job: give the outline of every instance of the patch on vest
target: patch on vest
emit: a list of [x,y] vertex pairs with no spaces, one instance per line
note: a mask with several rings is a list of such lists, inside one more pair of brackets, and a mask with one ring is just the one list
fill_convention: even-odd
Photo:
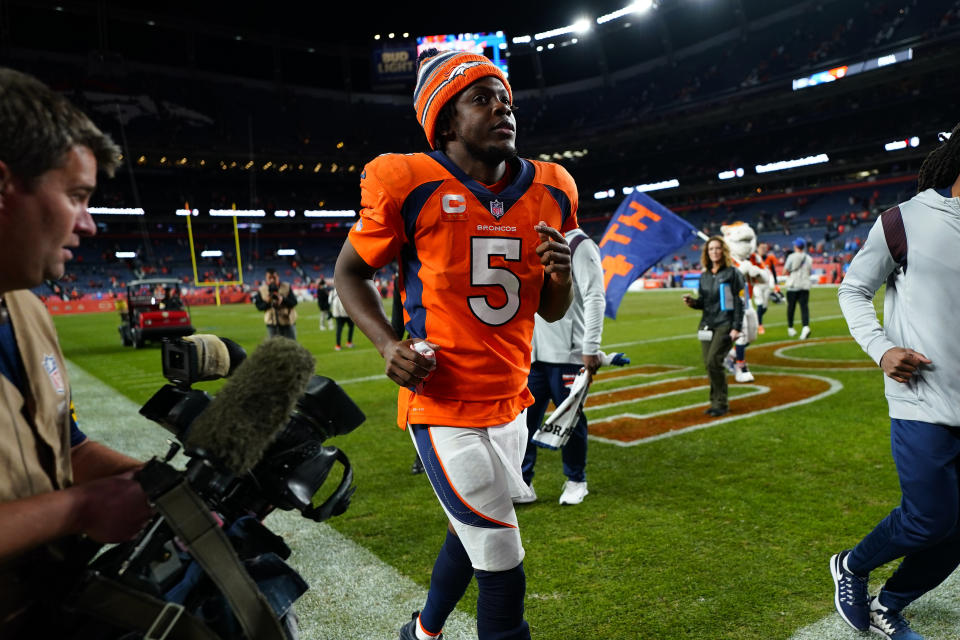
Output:
[[65,387],[62,375],[56,359],[53,355],[48,354],[43,356],[42,363],[44,369],[47,373],[55,390],[59,395],[65,393]]

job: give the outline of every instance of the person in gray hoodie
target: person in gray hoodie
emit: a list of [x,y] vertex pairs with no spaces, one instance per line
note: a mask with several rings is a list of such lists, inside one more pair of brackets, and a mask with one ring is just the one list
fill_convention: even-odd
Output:
[[[561,320],[551,323],[536,315],[528,386],[536,401],[527,410],[528,441],[522,465],[523,480],[531,487],[530,497],[514,499],[515,504],[536,501],[536,493],[532,491],[532,482],[537,455],[537,446],[531,439],[542,422],[551,398],[558,407],[570,392],[569,386],[582,368],[586,368],[591,377],[603,363],[600,348],[605,307],[604,278],[599,247],[582,229],[573,229],[564,235],[572,253],[571,264],[574,286],[574,300]],[[581,411],[577,423],[561,452],[565,482],[558,502],[563,505],[580,504],[588,493],[585,470],[587,459],[587,420]]]
[[[883,213],[872,228],[860,252],[855,257],[839,289],[839,304],[854,338],[883,371],[891,425],[891,444],[902,493],[901,503],[852,549],[832,556],[830,566],[835,585],[835,605],[842,618],[853,628],[896,640],[922,640],[900,613],[905,607],[948,577],[960,564],[960,343],[955,326],[960,314],[960,298],[955,294],[960,275],[960,128],[958,124],[949,139],[928,155],[920,170],[917,196]],[[904,560],[872,600],[867,589],[869,572],[899,557]],[[883,326],[879,323],[872,301],[877,290],[885,283]]]

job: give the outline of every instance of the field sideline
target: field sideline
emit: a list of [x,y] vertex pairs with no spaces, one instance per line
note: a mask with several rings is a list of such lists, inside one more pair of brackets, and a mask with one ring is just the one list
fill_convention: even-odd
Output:
[[[706,406],[705,379],[694,334],[698,313],[683,307],[678,290],[628,294],[615,321],[605,322],[604,350],[625,350],[632,360],[631,371],[610,371],[593,388],[587,414],[604,440],[592,440],[588,469],[590,495],[582,505],[562,508],[555,503],[563,480],[558,455],[542,452],[535,481],[540,502],[520,508],[528,581],[527,615],[535,638],[545,640],[604,638],[855,638],[859,635],[836,625],[827,561],[831,553],[853,544],[894,506],[899,494],[887,436],[888,426],[880,372],[849,338],[831,287],[811,293],[811,339],[795,346],[786,336],[783,304],[769,311],[766,332],[747,352],[758,383],[733,386],[732,414],[714,427],[694,422],[678,434],[670,431]],[[298,605],[307,638],[390,637],[422,599],[445,523],[425,478],[408,474],[414,453],[406,435],[394,427],[396,388],[382,376],[382,360],[358,332],[354,349],[334,353],[332,331],[317,331],[317,306],[304,302],[298,327],[299,340],[317,356],[317,373],[337,379],[368,416],[363,427],[332,442],[347,452],[355,466],[357,493],[348,512],[322,527],[288,514],[274,514],[267,522],[296,548],[292,561],[315,585]],[[65,354],[77,370],[76,406],[83,429],[120,449],[141,456],[163,453],[166,431],[130,414],[163,384],[157,347],[138,350],[121,347],[114,313],[56,317]],[[250,351],[266,336],[259,315],[251,306],[193,308],[197,331],[231,337]],[[915,628],[930,639],[954,637],[960,613],[946,594],[952,585],[916,606]],[[446,635],[450,640],[476,637],[470,628],[476,593],[472,585]],[[205,383],[199,386],[214,393],[221,383]],[[109,426],[92,424],[113,413]],[[834,390],[818,396],[818,384]],[[777,408],[788,397],[792,407]]]

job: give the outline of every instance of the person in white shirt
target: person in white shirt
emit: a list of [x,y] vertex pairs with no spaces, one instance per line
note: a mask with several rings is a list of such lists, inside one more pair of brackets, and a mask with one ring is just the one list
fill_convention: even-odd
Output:
[[787,257],[784,263],[783,271],[787,276],[786,284],[787,294],[787,317],[788,333],[790,337],[796,336],[796,331],[793,327],[795,308],[799,303],[801,315],[802,328],[800,334],[800,339],[805,339],[810,335],[809,318],[809,296],[811,284],[811,271],[813,263],[812,258],[805,251],[806,243],[803,238],[798,237],[793,242],[794,252]]
[[[523,480],[532,487],[538,446],[530,440],[541,424],[550,401],[559,406],[569,393],[571,384],[581,368],[586,368],[592,377],[602,363],[600,349],[605,307],[604,279],[599,247],[581,228],[566,232],[565,238],[572,252],[572,270],[575,293],[574,300],[561,320],[549,323],[536,315],[528,387],[536,401],[527,411],[528,443],[522,466]],[[581,411],[577,424],[561,451],[564,474],[567,478],[558,503],[570,505],[581,503],[588,493],[585,468],[587,455],[587,420]],[[518,503],[534,502],[538,497],[532,492],[532,496],[514,499]]]

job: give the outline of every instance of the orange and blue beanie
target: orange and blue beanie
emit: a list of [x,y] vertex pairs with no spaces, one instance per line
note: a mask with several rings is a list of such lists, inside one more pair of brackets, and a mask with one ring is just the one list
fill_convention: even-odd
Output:
[[449,51],[441,52],[435,48],[422,52],[418,59],[418,75],[414,93],[414,102],[417,118],[424,130],[430,146],[434,149],[435,139],[435,128],[438,114],[446,103],[464,89],[481,78],[491,76],[498,78],[504,85],[512,103],[513,97],[510,85],[501,69],[483,55],[459,51]]

